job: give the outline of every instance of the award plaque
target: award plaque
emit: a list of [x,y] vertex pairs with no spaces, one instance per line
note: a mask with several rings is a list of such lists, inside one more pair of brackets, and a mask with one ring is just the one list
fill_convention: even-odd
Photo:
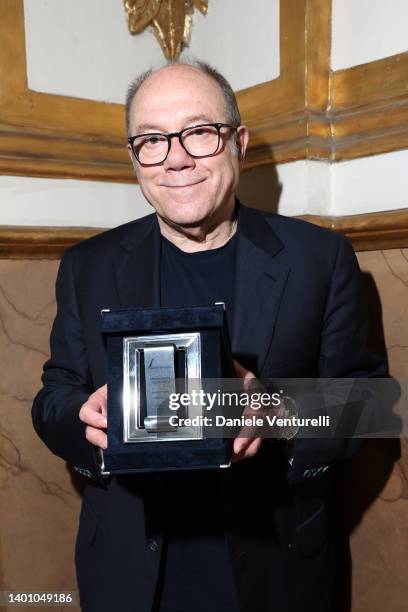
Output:
[[231,457],[232,441],[218,436],[211,436],[205,425],[205,407],[198,402],[179,405],[176,412],[169,398],[198,394],[205,379],[217,380],[235,377],[224,303],[207,306],[160,308],[102,310],[101,331],[106,345],[108,370],[108,389],[107,426],[108,446],[102,454],[102,474],[124,474],[153,471],[200,469],[228,467]]

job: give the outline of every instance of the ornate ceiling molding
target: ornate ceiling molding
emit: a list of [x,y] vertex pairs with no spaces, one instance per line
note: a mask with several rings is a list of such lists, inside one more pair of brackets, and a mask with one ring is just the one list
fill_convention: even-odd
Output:
[[[339,217],[318,216],[308,215],[300,217],[315,224],[344,234],[351,240],[355,251],[369,251],[408,248],[408,209],[392,211]],[[60,258],[65,249],[76,243],[102,232],[104,228],[43,227],[3,226],[0,230],[0,259],[56,259]]]

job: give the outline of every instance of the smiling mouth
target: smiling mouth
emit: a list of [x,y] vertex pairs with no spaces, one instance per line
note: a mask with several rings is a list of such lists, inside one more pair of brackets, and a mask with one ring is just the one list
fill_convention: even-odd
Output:
[[205,179],[202,179],[202,180],[192,183],[180,185],[163,185],[164,187],[172,189],[182,189],[195,186],[203,182],[204,182]]

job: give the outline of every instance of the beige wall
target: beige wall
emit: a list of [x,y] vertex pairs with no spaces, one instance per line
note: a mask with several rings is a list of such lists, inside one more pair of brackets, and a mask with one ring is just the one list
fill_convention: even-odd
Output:
[[[407,607],[407,589],[406,572],[408,541],[408,445],[406,440],[385,440],[370,441],[360,455],[344,466],[342,490],[347,500],[345,507],[346,524],[351,533],[352,581],[352,612],[403,612]],[[371,345],[379,351],[385,344],[391,375],[407,380],[408,368],[408,249],[391,250],[359,253],[358,260],[363,271],[371,325],[370,336]]]
[[42,365],[49,353],[48,342],[51,325],[55,313],[54,284],[58,262],[52,261],[12,261],[0,260],[0,267],[0,483],[0,526],[0,589],[22,591],[59,591],[76,590],[73,558],[80,499],[68,469],[64,463],[52,455],[36,436],[31,423],[31,405],[35,392],[39,389]]
[[331,66],[334,71],[366,63],[407,51],[408,47],[405,24],[408,18],[408,6],[406,0],[391,0],[386,3],[382,0],[332,0],[332,39]]

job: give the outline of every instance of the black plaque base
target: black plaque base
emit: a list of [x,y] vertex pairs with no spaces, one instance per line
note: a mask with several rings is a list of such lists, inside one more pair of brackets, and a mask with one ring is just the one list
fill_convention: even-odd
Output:
[[[222,304],[207,306],[168,308],[124,309],[103,311],[101,330],[106,343],[108,367],[108,447],[103,453],[103,473],[124,474],[143,472],[221,468],[229,466],[232,450],[232,440],[209,436],[209,432],[203,426],[200,436],[188,440],[189,433],[179,428],[175,431],[159,432],[149,432],[145,426],[149,400],[144,379],[147,367],[142,358],[135,376],[134,368],[123,355],[126,342],[137,345],[138,339],[142,338],[147,347],[152,342],[161,345],[162,337],[195,333],[199,335],[199,350],[195,372],[199,371],[199,379],[194,380],[195,386],[200,380],[230,378],[235,377],[225,310]],[[181,376],[185,376],[185,391],[189,384],[187,367],[183,372],[183,364],[188,360],[178,356],[175,360],[174,372],[179,386]],[[138,394],[136,416],[132,414],[135,404],[136,390]]]

